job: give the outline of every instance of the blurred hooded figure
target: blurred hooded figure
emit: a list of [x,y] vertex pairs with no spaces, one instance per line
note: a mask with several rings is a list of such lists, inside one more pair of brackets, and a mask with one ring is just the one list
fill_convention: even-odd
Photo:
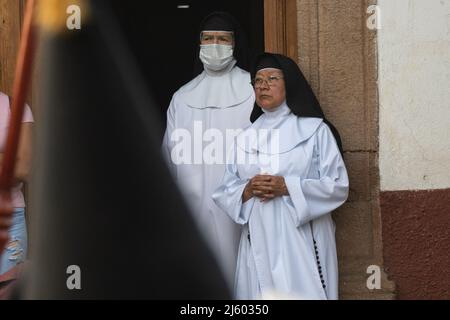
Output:
[[199,35],[199,52],[196,64],[196,77],[177,91],[174,95],[167,113],[167,127],[163,143],[163,151],[175,178],[192,210],[194,216],[207,242],[214,253],[231,287],[234,279],[240,229],[212,200],[211,195],[220,183],[225,167],[227,149],[231,144],[234,136],[242,129],[250,125],[250,116],[255,100],[249,72],[246,42],[242,29],[231,15],[221,12],[215,12],[206,17],[201,25]]
[[111,10],[110,2],[105,0],[75,1],[84,13],[82,30],[68,32],[66,26],[66,7],[75,0],[42,1],[41,26],[43,30],[42,59],[41,100],[37,136],[37,159],[33,184],[33,227],[34,233],[32,263],[25,282],[26,298],[37,299],[229,299],[228,288],[212,254],[203,241],[161,155],[157,151],[160,147],[157,131],[161,124],[155,121],[154,113],[159,109],[154,105],[134,58],[119,27],[120,14]]
[[237,137],[234,146],[231,150],[223,181],[213,195],[215,202],[238,224],[243,226],[240,244],[235,286],[236,299],[258,299],[273,294],[283,297],[288,296],[295,299],[338,299],[338,271],[335,238],[335,225],[330,213],[347,200],[349,184],[346,168],[340,150],[341,143],[338,132],[326,118],[311,88],[296,63],[285,56],[274,54],[263,54],[258,59],[253,71],[256,102],[252,118],[253,124]]

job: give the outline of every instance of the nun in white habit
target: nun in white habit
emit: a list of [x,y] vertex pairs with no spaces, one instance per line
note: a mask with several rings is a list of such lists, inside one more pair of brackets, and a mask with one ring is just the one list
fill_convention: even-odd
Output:
[[345,202],[348,195],[349,183],[346,169],[341,153],[341,142],[337,130],[325,118],[315,95],[295,62],[284,56],[272,54],[263,54],[257,60],[253,79],[256,96],[256,103],[252,118],[253,124],[236,138],[234,146],[231,150],[222,184],[213,195],[214,201],[238,224],[243,226],[240,242],[235,283],[235,295],[237,299],[259,299],[275,295],[297,299],[338,299],[338,270],[335,239],[335,225],[330,213]]
[[250,73],[244,69],[249,69],[245,37],[238,23],[228,13],[216,12],[208,16],[200,26],[200,42],[197,67],[201,73],[175,93],[167,112],[167,128],[163,143],[163,151],[176,181],[187,201],[202,234],[215,255],[220,266],[231,287],[233,286],[240,233],[240,226],[236,225],[225,212],[215,205],[211,197],[213,192],[220,184],[225,168],[227,149],[232,145],[234,138],[242,129],[251,125],[250,118],[255,100]]

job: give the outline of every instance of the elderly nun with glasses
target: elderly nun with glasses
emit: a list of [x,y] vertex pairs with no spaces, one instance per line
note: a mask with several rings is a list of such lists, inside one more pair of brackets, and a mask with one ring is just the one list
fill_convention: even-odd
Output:
[[299,299],[338,299],[338,269],[335,238],[335,225],[330,212],[343,205],[348,196],[349,182],[342,154],[342,146],[338,131],[325,117],[311,88],[296,63],[285,56],[267,53],[258,57],[252,75],[256,101],[251,117],[252,125],[239,135],[230,151],[222,184],[213,194],[214,202],[226,212],[236,224],[243,226],[239,248],[235,285],[235,298],[240,299],[259,299],[267,297],[277,297]]

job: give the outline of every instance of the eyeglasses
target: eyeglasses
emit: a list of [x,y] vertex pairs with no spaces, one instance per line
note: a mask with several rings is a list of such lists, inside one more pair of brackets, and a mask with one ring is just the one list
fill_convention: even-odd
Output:
[[284,78],[280,76],[271,76],[267,79],[261,78],[256,78],[252,80],[251,84],[253,85],[255,89],[259,89],[263,87],[264,83],[268,83],[266,84],[270,87],[273,87],[277,85],[280,80]]

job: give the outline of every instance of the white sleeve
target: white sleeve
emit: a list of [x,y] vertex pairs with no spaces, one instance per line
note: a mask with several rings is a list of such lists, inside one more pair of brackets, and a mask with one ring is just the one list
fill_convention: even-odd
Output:
[[165,160],[168,166],[174,177],[176,177],[176,169],[171,157],[171,152],[174,146],[174,142],[171,139],[172,134],[175,129],[176,122],[175,121],[175,103],[173,98],[167,111],[167,125],[163,140],[162,147],[162,153]]
[[235,143],[229,154],[224,176],[220,186],[215,191],[212,196],[214,203],[230,216],[232,220],[239,224],[243,225],[247,223],[250,217],[251,210],[255,200],[252,198],[244,203],[242,203],[242,196],[245,188],[249,180],[247,179],[240,179],[236,163],[236,145]]
[[286,185],[290,194],[290,198],[294,206],[296,215],[294,218],[297,226],[302,225],[329,213],[339,207],[347,200],[349,187],[349,182],[346,168],[335,139],[330,129],[326,124],[323,123],[316,134],[318,151],[319,173],[319,179],[303,179],[299,177],[285,177]]

